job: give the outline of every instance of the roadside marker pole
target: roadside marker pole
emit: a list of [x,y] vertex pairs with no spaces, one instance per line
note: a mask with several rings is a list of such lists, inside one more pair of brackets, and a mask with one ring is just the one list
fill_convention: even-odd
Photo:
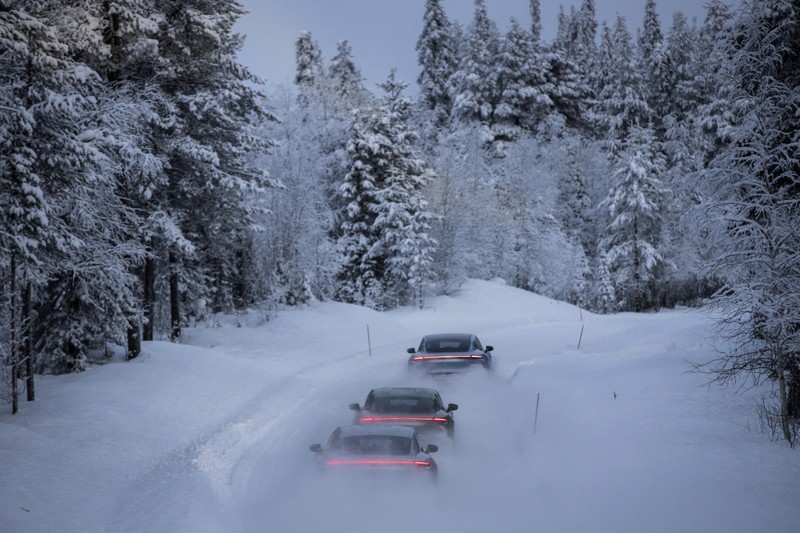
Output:
[[579,351],[581,343],[583,331],[584,331],[584,326],[582,314],[582,309],[579,307],[580,318],[581,322],[581,327],[577,348]]
[[368,346],[369,356],[372,357],[371,342],[370,336],[369,325],[367,324],[366,326],[368,342]]
[[534,424],[533,433],[535,436],[538,420],[538,415],[539,403],[540,393],[537,393],[536,407],[535,410],[535,417]]

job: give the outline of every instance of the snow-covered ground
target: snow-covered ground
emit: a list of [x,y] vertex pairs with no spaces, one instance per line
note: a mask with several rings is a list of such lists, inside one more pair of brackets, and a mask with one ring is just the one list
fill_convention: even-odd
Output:
[[[596,532],[791,532],[800,524],[800,453],[761,435],[751,392],[704,388],[705,376],[689,373],[690,364],[714,357],[711,320],[702,310],[675,310],[651,314],[599,316],[494,282],[470,281],[456,296],[436,298],[426,310],[403,309],[382,313],[344,304],[324,303],[278,313],[267,322],[256,314],[221,320],[224,324],[187,330],[183,344],[146,343],[141,357],[129,363],[113,362],[76,375],[39,378],[36,403],[21,403],[21,412],[13,417],[7,404],[0,415],[0,531],[5,533],[76,532],[370,532],[374,531],[515,532],[543,531]],[[308,444],[325,441],[334,426],[351,422],[350,402],[361,402],[372,387],[429,383],[406,375],[406,347],[415,346],[424,333],[473,332],[494,348],[496,372],[470,374],[432,383],[447,402],[458,403],[456,442],[439,450],[440,478],[437,487],[393,480],[332,483],[315,473]]]

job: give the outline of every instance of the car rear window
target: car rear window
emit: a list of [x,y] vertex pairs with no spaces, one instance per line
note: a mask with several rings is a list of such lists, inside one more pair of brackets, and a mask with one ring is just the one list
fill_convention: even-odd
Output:
[[433,411],[434,398],[412,397],[380,397],[374,399],[374,403],[366,408],[374,412],[387,413],[397,412],[404,413],[427,413]]
[[470,343],[468,338],[462,339],[442,339],[428,340],[426,346],[427,351],[430,353],[459,352],[467,352],[470,348]]
[[350,454],[357,455],[409,455],[411,448],[411,438],[399,436],[372,435],[344,437],[343,441],[343,446],[345,451]]

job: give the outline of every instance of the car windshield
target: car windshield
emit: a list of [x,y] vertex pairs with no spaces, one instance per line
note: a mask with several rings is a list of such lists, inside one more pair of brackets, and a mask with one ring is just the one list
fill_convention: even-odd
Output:
[[434,399],[425,397],[376,397],[371,406],[367,406],[368,410],[381,413],[430,413],[433,409]]
[[469,337],[461,337],[457,338],[428,339],[425,344],[426,351],[430,353],[461,352],[466,352],[470,350],[470,341]]
[[343,440],[344,449],[347,453],[355,455],[409,455],[411,448],[411,438],[401,436],[379,435],[346,436]]

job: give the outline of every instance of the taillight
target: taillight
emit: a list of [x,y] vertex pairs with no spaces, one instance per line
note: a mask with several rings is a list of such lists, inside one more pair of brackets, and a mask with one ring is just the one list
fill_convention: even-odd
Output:
[[340,459],[330,460],[325,463],[328,465],[334,466],[347,465],[401,465],[430,467],[432,462],[423,460],[398,460],[376,459],[352,459],[350,460]]
[[412,361],[434,360],[441,359],[482,359],[485,357],[482,355],[438,355],[436,356],[416,356],[412,357]]
[[448,422],[448,418],[442,417],[415,417],[411,416],[407,417],[399,416],[387,416],[383,417],[363,417],[359,418],[359,423],[364,423],[366,424],[376,422],[423,422],[446,423]]

